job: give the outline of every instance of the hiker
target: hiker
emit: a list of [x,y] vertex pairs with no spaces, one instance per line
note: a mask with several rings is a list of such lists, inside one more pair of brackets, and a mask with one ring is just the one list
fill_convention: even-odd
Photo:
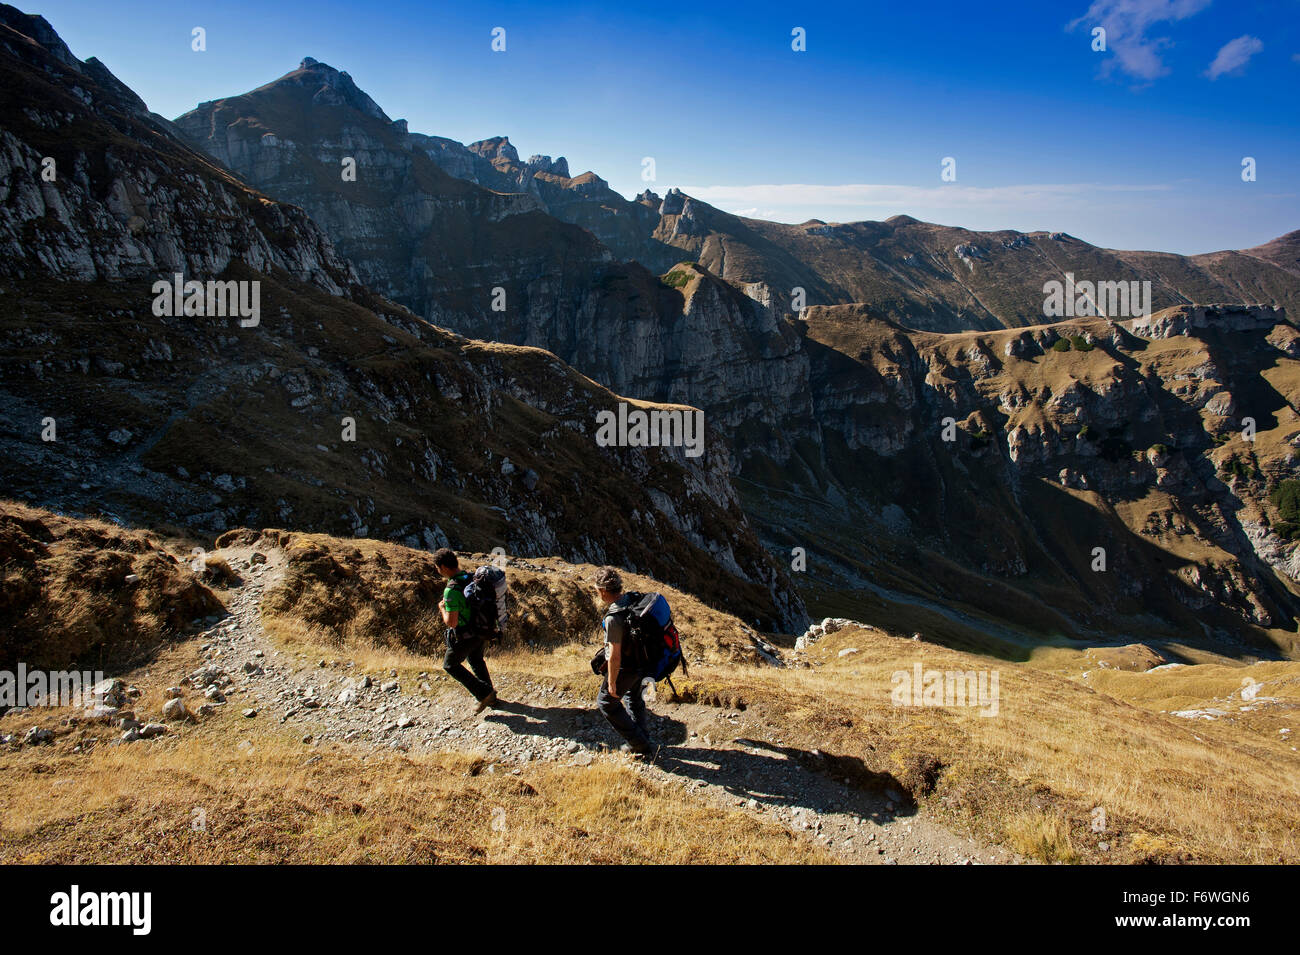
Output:
[[[447,580],[443,596],[438,605],[442,619],[447,628],[446,637],[447,649],[442,668],[470,691],[478,702],[477,714],[499,702],[484,658],[485,634],[471,627],[472,611],[465,595],[465,589],[471,579],[469,574],[460,570],[457,555],[450,548],[440,548],[433,555],[434,564],[441,576]],[[467,660],[472,673],[464,667]]]
[[646,728],[646,707],[643,695],[643,681],[649,675],[644,672],[635,648],[631,645],[632,637],[627,614],[617,612],[629,607],[633,596],[624,593],[620,574],[614,567],[605,567],[598,572],[595,582],[599,597],[605,607],[602,624],[605,634],[603,678],[596,706],[618,733],[624,737],[631,752],[638,756],[648,755],[654,750]]

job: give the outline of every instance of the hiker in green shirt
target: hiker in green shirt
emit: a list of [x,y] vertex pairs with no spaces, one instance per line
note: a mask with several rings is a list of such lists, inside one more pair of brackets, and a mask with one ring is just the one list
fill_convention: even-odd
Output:
[[[476,712],[481,712],[498,702],[484,658],[485,636],[473,633],[469,628],[471,609],[464,595],[464,589],[471,579],[467,572],[460,571],[456,554],[448,548],[440,548],[433,556],[435,566],[441,576],[447,580],[443,596],[438,605],[443,622],[448,628],[446,635],[447,650],[444,659],[443,669],[471,692],[478,701]],[[467,660],[472,673],[464,665]]]

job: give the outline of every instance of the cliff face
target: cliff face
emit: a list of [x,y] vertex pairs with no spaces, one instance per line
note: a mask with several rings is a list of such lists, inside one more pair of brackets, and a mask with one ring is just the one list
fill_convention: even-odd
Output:
[[[1269,496],[1300,465],[1300,336],[1279,308],[1187,306],[1120,323],[1088,319],[1020,330],[944,335],[908,332],[857,307],[810,308],[806,322],[815,418],[835,440],[826,447],[825,470],[884,536],[899,536],[972,570],[996,578],[1088,627],[1106,618],[1149,616],[1221,638],[1289,648],[1296,624],[1300,550]],[[758,510],[759,523],[772,524],[772,514]],[[966,597],[993,610],[989,600]]]
[[[86,281],[128,279],[173,272],[213,277],[237,259],[263,271],[276,267],[330,292],[341,292],[357,279],[350,265],[337,254],[327,236],[299,209],[266,199],[214,167],[209,160],[172,135],[169,123],[155,116],[100,63],[76,61],[40,18],[24,18],[12,9],[0,23],[0,50],[6,82],[0,93],[0,114],[6,119],[0,133],[0,274],[13,279],[45,276]],[[50,50],[15,29],[15,24],[50,37]]]
[[[807,620],[801,600],[752,533],[732,486],[726,444],[709,437],[699,458],[678,448],[601,446],[595,439],[599,412],[618,408],[620,398],[541,350],[471,341],[446,331],[367,290],[305,211],[265,198],[186,145],[102,68],[76,62],[44,23],[5,8],[0,17],[0,80],[6,178],[0,213],[0,273],[7,277],[0,305],[0,398],[10,412],[0,430],[0,490],[48,507],[103,514],[119,522],[204,534],[236,526],[275,526],[392,540],[418,547],[451,546],[615,563],[675,581],[763,626],[795,630]],[[255,325],[214,314],[156,315],[153,283],[176,272],[190,279],[257,284],[261,315]],[[397,204],[411,222],[456,208],[473,220],[527,201],[452,183],[462,197],[441,195],[437,211]],[[312,90],[315,101],[387,122],[342,76]],[[55,181],[41,181],[43,156],[56,158]],[[394,179],[423,170],[377,164]],[[591,248],[577,230],[559,228]]]

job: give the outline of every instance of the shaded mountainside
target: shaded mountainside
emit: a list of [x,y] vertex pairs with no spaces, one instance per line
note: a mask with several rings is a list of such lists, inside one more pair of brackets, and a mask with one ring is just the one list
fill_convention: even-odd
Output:
[[[350,267],[300,209],[267,200],[185,145],[86,67],[16,31],[49,31],[8,8],[0,53],[8,174],[0,214],[0,235],[9,237],[0,268],[9,277],[0,306],[5,419],[0,484],[10,495],[61,508],[104,513],[123,522],[206,534],[239,524],[380,537],[426,548],[444,544],[622,563],[678,582],[765,625],[795,628],[805,619],[800,599],[751,532],[731,484],[726,445],[710,436],[705,456],[687,459],[680,449],[598,447],[596,412],[616,407],[618,397],[540,350],[470,341],[437,328],[357,285]],[[248,328],[232,317],[154,315],[153,283],[176,270],[188,279],[260,283],[260,322]],[[56,155],[60,172],[52,183],[40,180],[44,155]]]
[[[506,139],[465,146],[408,133],[403,120],[391,121],[345,74],[309,58],[295,71],[251,93],[203,104],[175,121],[192,141],[267,193],[301,205],[328,230],[368,284],[435,322],[470,336],[545,348],[624,394],[703,407],[724,434],[769,448],[775,456],[785,457],[792,415],[807,414],[808,398],[794,331],[778,317],[766,288],[737,289],[688,264],[664,281],[636,262],[619,263],[588,231],[564,224],[543,211],[567,166],[546,156],[524,165]],[[357,181],[344,181],[340,172],[344,157],[357,158]],[[435,159],[483,184],[484,188],[443,172]],[[783,395],[782,403],[755,402],[754,395]],[[676,262],[681,252],[670,247],[660,261]],[[494,289],[502,289],[503,309],[493,310]]]

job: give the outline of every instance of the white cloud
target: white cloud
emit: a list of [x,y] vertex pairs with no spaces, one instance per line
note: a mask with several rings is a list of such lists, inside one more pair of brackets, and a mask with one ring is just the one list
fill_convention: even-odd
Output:
[[1244,35],[1226,43],[1218,52],[1205,74],[1209,79],[1214,80],[1223,75],[1241,72],[1249,60],[1264,47],[1261,39],[1248,35]]
[[1117,69],[1140,80],[1153,80],[1170,72],[1161,58],[1161,51],[1172,43],[1167,37],[1154,37],[1148,34],[1157,25],[1187,19],[1209,6],[1211,0],[1095,0],[1085,14],[1067,25],[1067,29],[1073,30],[1082,24],[1105,27],[1109,56],[1102,67],[1104,73]]

